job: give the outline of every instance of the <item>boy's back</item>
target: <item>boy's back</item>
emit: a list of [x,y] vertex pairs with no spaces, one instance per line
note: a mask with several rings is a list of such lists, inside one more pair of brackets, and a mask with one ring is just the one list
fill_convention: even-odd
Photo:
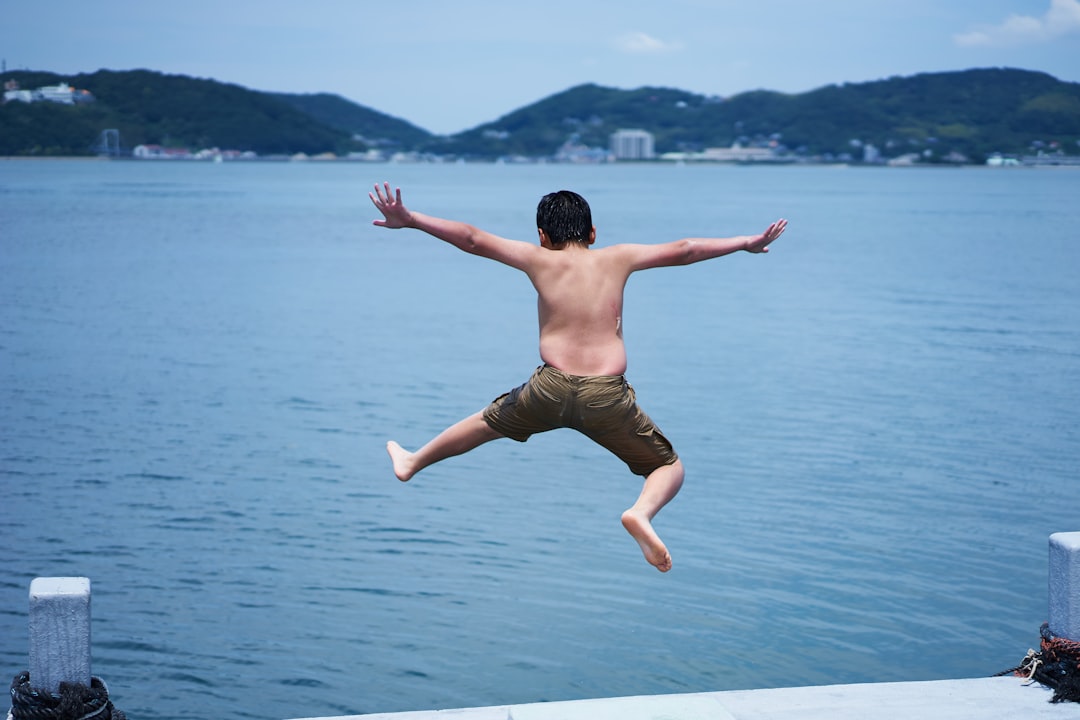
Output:
[[627,360],[622,333],[623,291],[629,274],[618,253],[608,249],[591,250],[586,247],[569,244],[561,250],[540,249],[526,270],[538,294],[538,310],[540,355],[544,362],[570,374],[586,376],[621,375],[626,371]]

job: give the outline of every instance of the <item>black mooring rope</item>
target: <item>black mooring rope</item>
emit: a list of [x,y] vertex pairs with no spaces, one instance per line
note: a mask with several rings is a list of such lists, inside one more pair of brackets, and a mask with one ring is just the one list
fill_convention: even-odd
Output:
[[1014,668],[997,673],[995,676],[1014,674],[1053,689],[1052,703],[1071,702],[1080,702],[1080,642],[1057,637],[1049,630],[1048,623],[1043,623],[1040,629],[1040,651],[1029,650],[1027,656]]
[[100,678],[92,677],[90,687],[82,684],[61,682],[58,694],[31,687],[29,672],[25,671],[15,676],[11,686],[12,705],[10,713],[12,720],[126,720],[124,713],[116,709],[109,699],[107,686]]

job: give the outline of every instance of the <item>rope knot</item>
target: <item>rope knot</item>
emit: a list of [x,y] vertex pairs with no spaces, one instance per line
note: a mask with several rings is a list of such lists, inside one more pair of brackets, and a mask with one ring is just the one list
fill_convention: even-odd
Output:
[[107,686],[100,678],[93,677],[89,686],[78,683],[61,682],[57,694],[30,686],[30,674],[25,670],[14,677],[10,690],[12,701],[10,717],[14,720],[126,720],[124,713],[115,709],[109,698]]

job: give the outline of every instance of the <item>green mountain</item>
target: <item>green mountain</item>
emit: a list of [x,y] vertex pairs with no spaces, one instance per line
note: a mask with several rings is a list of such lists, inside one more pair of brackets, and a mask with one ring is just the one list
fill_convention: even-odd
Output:
[[577,86],[468,131],[434,143],[432,149],[462,155],[549,155],[569,139],[587,146],[607,146],[609,134],[620,128],[642,128],[654,134],[657,153],[746,144],[779,144],[800,155],[839,156],[871,143],[887,156],[926,151],[932,159],[956,150],[978,161],[993,152],[1022,154],[1055,143],[1067,153],[1080,153],[1080,84],[1062,82],[1045,73],[1008,69],[979,69],[960,72],[927,74],[855,84],[832,85],[801,94],[755,91],[721,99],[668,88],[611,89],[590,84]]
[[337,95],[325,93],[315,94],[278,94],[271,95],[329,127],[363,138],[362,142],[378,146],[395,146],[410,149],[431,139],[431,133],[403,120],[389,116],[352,102]]
[[460,157],[491,159],[508,156],[551,157],[564,145],[607,148],[609,135],[620,128],[641,128],[654,134],[657,153],[743,145],[768,145],[796,157],[861,158],[864,146],[873,144],[885,158],[913,152],[932,162],[957,152],[978,163],[991,153],[1024,154],[1039,150],[1080,154],[1080,83],[1064,83],[1044,73],[1010,69],[977,69],[830,86],[795,95],[761,90],[720,98],[669,88],[613,89],[590,84],[574,87],[472,129],[450,136],[436,136],[414,125],[334,95],[264,93],[225,83],[142,70],[65,76],[42,72],[9,72],[2,77],[28,89],[65,82],[94,94],[95,103],[66,106],[44,102],[8,102],[0,106],[0,155],[90,155],[103,129],[118,128],[123,147],[150,144],[197,149],[214,147],[268,154],[346,152],[370,149],[420,151]]
[[[122,145],[128,150],[143,143],[197,149],[214,147],[267,154],[344,152],[367,149],[369,142],[354,140],[356,134],[379,141],[413,144],[428,134],[404,122],[341,100],[325,102],[330,96],[286,96],[253,91],[233,84],[142,70],[118,72],[103,70],[94,73],[68,76],[39,72],[9,72],[2,77],[5,82],[15,80],[24,90],[64,82],[93,94],[94,103],[68,106],[45,102],[8,102],[0,107],[0,155],[90,155],[103,129],[119,129]],[[348,106],[347,112],[327,111],[325,106]]]

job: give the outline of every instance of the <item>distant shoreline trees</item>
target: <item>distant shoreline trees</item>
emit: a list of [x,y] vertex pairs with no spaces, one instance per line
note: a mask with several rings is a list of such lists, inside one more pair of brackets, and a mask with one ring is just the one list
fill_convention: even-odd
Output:
[[641,127],[653,137],[657,157],[706,157],[708,148],[769,148],[770,155],[794,161],[885,162],[904,158],[920,163],[982,162],[997,156],[1070,157],[1080,155],[1080,84],[1062,82],[1044,73],[1011,69],[977,69],[823,87],[799,95],[757,90],[722,99],[669,88],[613,89],[590,84],[573,87],[477,127],[449,136],[436,136],[408,122],[327,93],[304,95],[260,92],[217,81],[141,70],[96,72],[71,76],[29,71],[7,72],[0,80],[17,82],[22,89],[69,83],[97,101],[71,105],[9,101],[0,106],[0,156],[94,155],[104,130],[115,130],[126,153],[139,145],[198,150],[216,148],[261,156],[330,155],[379,159],[401,152],[413,157],[489,160],[502,158],[553,159],[568,146],[585,149],[574,157],[602,156],[614,132]]

